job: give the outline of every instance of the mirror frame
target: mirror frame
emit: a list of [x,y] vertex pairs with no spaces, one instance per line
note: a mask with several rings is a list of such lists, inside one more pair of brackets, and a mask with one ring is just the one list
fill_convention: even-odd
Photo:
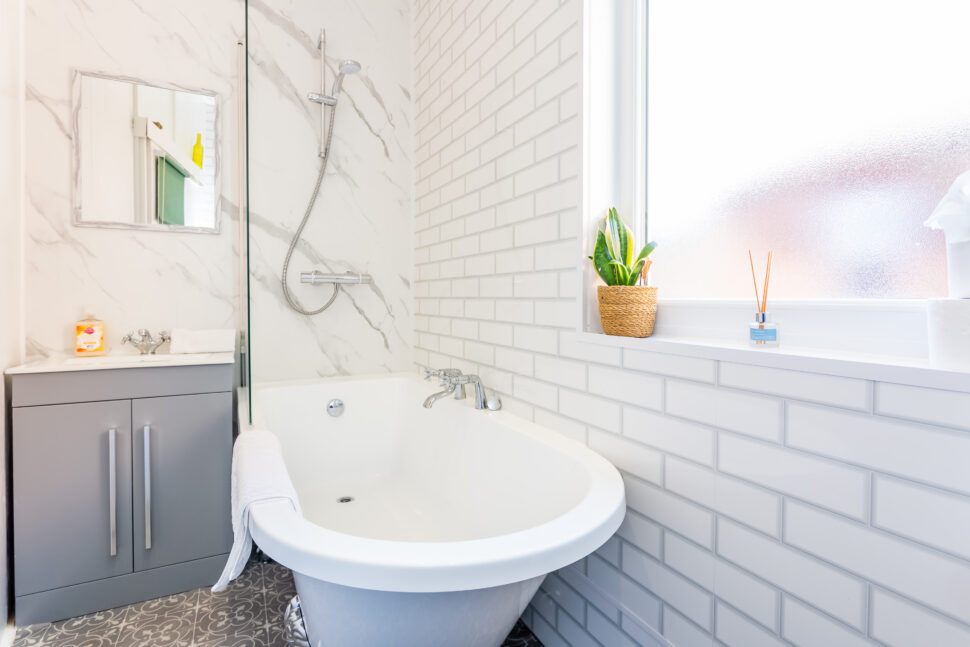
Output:
[[[222,222],[221,212],[222,204],[222,177],[221,172],[219,94],[210,90],[184,86],[176,84],[150,81],[135,77],[74,69],[72,83],[72,204],[74,226],[85,227],[188,233],[220,234]],[[84,76],[141,85],[167,90],[180,91],[212,97],[215,101],[214,120],[213,126],[216,144],[214,159],[214,168],[215,200],[213,205],[214,213],[214,225],[210,227],[168,225],[160,223],[144,224],[82,219],[80,147],[81,81]]]

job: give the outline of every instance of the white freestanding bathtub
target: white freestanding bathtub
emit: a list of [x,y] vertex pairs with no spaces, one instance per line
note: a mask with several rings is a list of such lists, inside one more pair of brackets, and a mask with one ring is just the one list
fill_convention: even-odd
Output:
[[[264,552],[293,571],[308,636],[313,647],[499,647],[547,574],[582,558],[602,545],[616,531],[626,511],[621,477],[611,464],[579,443],[510,414],[473,409],[472,400],[441,399],[430,410],[422,407],[423,398],[440,388],[411,374],[256,385],[253,389],[254,426],[276,432],[304,514],[300,516],[286,503],[266,502],[254,506],[251,518],[252,536]],[[343,415],[328,416],[327,405],[333,398],[344,402]]]

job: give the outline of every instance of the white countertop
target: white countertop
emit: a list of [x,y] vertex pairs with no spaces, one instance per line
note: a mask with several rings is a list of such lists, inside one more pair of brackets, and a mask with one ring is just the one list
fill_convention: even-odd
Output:
[[143,355],[127,352],[111,352],[104,356],[90,357],[78,357],[67,355],[57,355],[7,369],[5,373],[11,375],[24,374],[116,369],[143,367],[184,366],[222,364],[234,364],[235,356],[233,352],[173,354],[169,353],[159,353],[152,355]]

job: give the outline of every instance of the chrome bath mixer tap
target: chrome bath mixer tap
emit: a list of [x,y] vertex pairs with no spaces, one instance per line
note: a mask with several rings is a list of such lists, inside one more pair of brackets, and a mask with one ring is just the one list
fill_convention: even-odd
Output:
[[442,391],[432,394],[424,401],[423,406],[429,409],[438,400],[453,394],[456,400],[465,399],[465,385],[473,384],[475,388],[475,409],[481,410],[486,409],[494,411],[501,408],[501,402],[497,395],[492,399],[487,399],[485,387],[480,377],[476,375],[465,375],[458,369],[450,368],[448,369],[425,369],[425,380],[429,380],[433,377],[439,378],[441,387],[446,387]]

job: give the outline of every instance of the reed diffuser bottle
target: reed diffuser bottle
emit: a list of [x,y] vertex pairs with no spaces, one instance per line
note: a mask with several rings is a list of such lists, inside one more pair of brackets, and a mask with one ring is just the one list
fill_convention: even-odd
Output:
[[749,343],[753,346],[779,346],[778,333],[778,328],[776,324],[770,321],[770,313],[764,312],[757,312],[755,315],[755,320],[749,324]]
[[752,254],[749,249],[749,257],[756,298],[757,311],[753,322],[749,324],[749,345],[760,347],[779,347],[779,333],[777,324],[770,321],[770,313],[766,312],[767,298],[773,256],[773,252],[769,251],[764,282],[762,291],[759,295],[757,278],[756,278]]

